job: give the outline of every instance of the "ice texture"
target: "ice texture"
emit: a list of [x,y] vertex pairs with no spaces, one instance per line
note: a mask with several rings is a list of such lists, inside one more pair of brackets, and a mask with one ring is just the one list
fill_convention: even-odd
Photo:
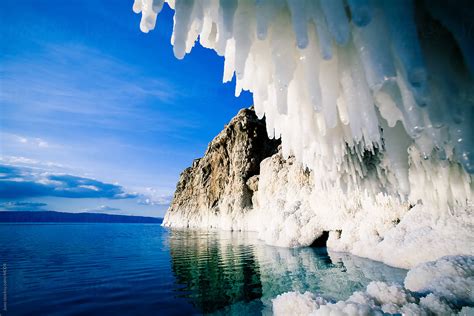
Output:
[[474,306],[474,256],[460,256],[456,257],[444,257],[436,261],[422,264],[410,270],[405,279],[405,287],[411,291],[423,293],[432,293],[438,296],[447,298],[458,305],[469,305]]
[[[366,170],[356,171],[354,167],[350,167],[353,171],[340,173],[341,181],[329,187],[322,187],[318,178],[320,173],[326,167],[309,172],[296,163],[295,158],[285,160],[278,154],[261,162],[258,189],[253,198],[254,211],[245,213],[242,226],[226,227],[230,229],[248,229],[258,231],[260,238],[273,245],[285,247],[308,246],[325,231],[329,232],[328,247],[332,250],[351,253],[402,268],[410,268],[422,262],[434,260],[446,255],[469,254],[474,256],[474,221],[472,205],[465,201],[472,201],[471,190],[460,165],[444,165],[443,161],[420,159],[420,152],[409,152],[408,160],[412,166],[407,174],[397,174],[386,169],[389,164],[388,158],[380,158],[376,154],[364,156]],[[398,184],[397,176],[405,178],[406,186],[410,188],[410,202],[403,201],[396,196],[385,194],[383,190],[388,190],[394,183]],[[353,177],[359,172],[365,174],[365,179],[353,187],[343,186],[343,180]],[[451,195],[459,195],[460,201],[447,212],[439,212]],[[422,198],[439,201],[440,205],[416,203]],[[385,182],[381,184],[373,180],[380,174],[386,174]],[[379,193],[373,194],[375,185],[381,185],[376,189]],[[356,153],[354,159],[358,159]]]
[[[399,284],[374,281],[368,285],[366,291],[355,292],[345,301],[333,302],[309,292],[302,293],[296,292],[288,292],[277,296],[273,301],[273,315],[377,315],[392,314],[415,315],[468,315],[472,313],[472,288],[474,280],[473,264],[474,256],[454,256],[452,257],[444,257],[437,261],[422,264],[409,271],[405,281],[405,288]],[[438,282],[439,275],[449,283]],[[429,273],[434,274],[435,280],[430,280]],[[447,292],[447,287],[452,286]]]
[[[446,255],[473,254],[474,94],[473,42],[466,27],[472,23],[473,2],[390,0],[382,1],[346,0],[220,0],[177,0],[167,2],[175,12],[172,40],[176,57],[181,58],[191,51],[195,41],[225,57],[223,82],[236,78],[236,96],[244,89],[253,92],[255,110],[260,119],[265,115],[268,135],[282,140],[282,158],[295,157],[293,165],[281,170],[272,159],[263,162],[253,210],[230,218],[224,210],[219,214],[207,214],[191,220],[168,215],[164,225],[256,230],[270,244],[295,247],[308,245],[324,231],[331,231],[328,247],[407,268]],[[146,32],[153,28],[162,5],[161,1],[135,0],[134,12],[142,12],[141,29]],[[303,176],[306,168],[312,172],[310,177]],[[420,247],[432,243],[437,246]]]
[[[225,56],[224,82],[229,81],[235,73],[237,79],[236,96],[243,90],[254,92],[254,102],[258,113],[267,117],[269,135],[282,138],[286,155],[293,155],[312,170],[323,160],[328,170],[343,169],[347,154],[355,150],[383,150],[390,145],[386,129],[395,128],[394,120],[399,120],[410,140],[410,146],[417,147],[424,157],[439,157],[462,165],[466,174],[474,173],[474,90],[472,66],[473,52],[472,43],[462,29],[464,23],[472,22],[473,3],[463,2],[457,6],[444,1],[434,1],[433,5],[406,0],[369,1],[361,0],[278,1],[222,0],[197,1],[191,0],[166,1],[176,11],[172,41],[176,58],[182,58],[190,52],[195,40]],[[133,11],[142,13],[141,29],[147,32],[155,27],[155,20],[163,5],[161,0],[135,0]],[[334,182],[338,174],[325,172],[320,181]],[[440,29],[433,39],[426,33],[434,28]],[[400,166],[398,161],[393,161],[394,168],[407,169],[408,165]],[[401,183],[402,193],[406,195],[406,183]],[[409,170],[398,170],[399,174],[406,174]],[[297,109],[289,111],[292,103]]]

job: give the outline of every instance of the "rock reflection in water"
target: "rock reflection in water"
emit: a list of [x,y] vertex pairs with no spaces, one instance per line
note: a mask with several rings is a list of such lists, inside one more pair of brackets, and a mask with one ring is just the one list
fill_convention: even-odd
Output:
[[181,295],[190,298],[193,304],[204,313],[210,313],[241,302],[246,303],[262,297],[262,289],[258,267],[254,253],[254,246],[246,241],[243,234],[232,234],[176,230],[171,230],[169,244],[172,260],[172,269],[177,279],[178,284],[184,285]]
[[405,270],[390,267],[380,263],[343,253],[327,252],[325,248],[305,248],[291,249],[268,246],[257,240],[253,233],[221,232],[216,231],[210,232],[171,230],[169,242],[172,260],[172,267],[178,283],[183,286],[181,295],[189,299],[202,313],[225,314],[271,314],[271,300],[280,294],[290,291],[311,292],[318,293],[326,298],[336,300],[346,299],[355,291],[364,289],[370,281],[402,282],[406,274]]

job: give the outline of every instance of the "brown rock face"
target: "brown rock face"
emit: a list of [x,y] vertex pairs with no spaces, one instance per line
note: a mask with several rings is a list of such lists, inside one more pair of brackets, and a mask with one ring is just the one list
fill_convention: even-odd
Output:
[[272,140],[268,139],[264,120],[258,120],[252,108],[241,110],[210,143],[203,157],[194,160],[192,166],[184,170],[180,176],[172,202],[165,217],[164,225],[179,227],[204,226],[213,226],[211,222],[207,225],[205,220],[211,216],[226,214],[232,217],[252,208],[252,196],[256,190],[258,182],[258,175],[260,171],[260,162],[278,151],[279,140]]

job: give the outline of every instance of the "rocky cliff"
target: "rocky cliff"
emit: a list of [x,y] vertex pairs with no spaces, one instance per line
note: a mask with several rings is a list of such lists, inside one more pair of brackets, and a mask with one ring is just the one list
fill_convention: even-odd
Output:
[[248,210],[252,209],[252,198],[257,188],[258,176],[260,172],[260,161],[276,153],[280,144],[280,140],[270,140],[267,135],[265,121],[257,118],[253,108],[241,110],[210,143],[203,157],[199,159],[195,159],[192,165],[183,171],[178,182],[173,200],[164,219],[164,226],[185,227],[215,227],[233,229],[241,229],[238,219],[242,217]]

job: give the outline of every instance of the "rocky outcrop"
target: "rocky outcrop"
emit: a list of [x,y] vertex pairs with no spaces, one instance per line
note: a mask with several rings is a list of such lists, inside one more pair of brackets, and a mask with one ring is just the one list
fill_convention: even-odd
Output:
[[[268,139],[264,120],[258,120],[252,108],[241,110],[210,143],[203,157],[199,159],[195,159],[192,165],[183,171],[178,182],[173,200],[164,219],[164,226],[183,227],[206,227],[235,228],[240,229],[243,227],[235,227],[238,220],[246,211],[252,209],[252,197],[257,189],[261,161],[277,152],[280,141]],[[228,218],[228,225],[221,222]]]

